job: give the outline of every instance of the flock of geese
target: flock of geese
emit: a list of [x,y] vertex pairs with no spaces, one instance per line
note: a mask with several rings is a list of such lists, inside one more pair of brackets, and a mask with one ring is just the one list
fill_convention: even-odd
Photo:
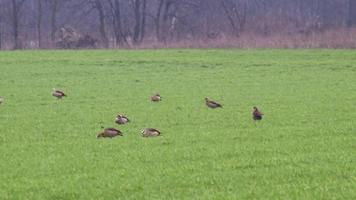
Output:
[[[103,131],[97,134],[97,138],[112,138],[118,136],[123,136],[123,133],[119,130],[115,128],[106,128],[102,127]],[[158,130],[154,128],[146,128],[140,131],[143,137],[153,137],[160,136],[162,133]],[[221,104],[209,99],[207,96],[205,99],[206,106],[213,109],[220,108],[224,107]],[[129,118],[121,114],[118,114],[115,119],[115,123],[122,125],[126,124],[130,122]],[[252,120],[257,121],[262,120],[262,115],[264,114],[260,112],[257,107],[253,107],[252,116]],[[57,98],[58,99],[62,99],[63,97],[67,97],[67,96],[63,91],[53,88],[52,96]],[[149,98],[153,102],[158,102],[162,100],[162,98],[159,93],[154,95]],[[0,97],[0,106],[4,101],[4,97]]]

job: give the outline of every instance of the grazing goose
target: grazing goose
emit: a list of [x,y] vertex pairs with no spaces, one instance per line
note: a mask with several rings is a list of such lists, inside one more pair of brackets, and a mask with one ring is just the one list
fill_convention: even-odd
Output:
[[152,128],[145,128],[147,129],[143,129],[141,132],[143,137],[151,137],[160,136],[161,132],[156,129]]
[[116,118],[115,117],[115,121],[116,123],[122,125],[120,124],[125,124],[131,121],[126,117],[124,115],[118,114]]
[[1,105],[4,101],[4,98],[0,96],[0,103]]
[[123,136],[123,133],[121,131],[114,128],[105,128],[103,132],[99,133],[97,136],[97,138],[103,137],[105,138],[107,137],[112,138],[116,136]]
[[253,120],[256,120],[254,121],[258,120],[262,120],[262,115],[264,114],[260,112],[257,107],[253,107],[253,111],[252,114]]
[[206,97],[205,99],[206,103],[207,106],[214,109],[216,108],[220,108],[218,107],[222,108],[222,105],[214,101],[208,99],[210,98]]
[[57,99],[61,99],[62,97],[66,97],[65,93],[61,91],[54,88],[53,89],[52,96],[56,97]]
[[156,102],[161,101],[161,97],[158,93],[150,97],[151,101]]

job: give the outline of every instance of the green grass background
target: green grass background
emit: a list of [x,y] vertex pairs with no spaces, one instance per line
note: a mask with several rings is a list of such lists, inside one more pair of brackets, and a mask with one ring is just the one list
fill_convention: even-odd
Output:
[[[0,106],[0,199],[211,199],[356,199],[356,51],[348,50],[212,50],[168,50],[66,51],[24,51],[0,52],[0,96],[5,96],[5,103]],[[102,126],[119,128],[126,135],[112,139],[97,139],[96,135]],[[142,138],[139,130],[145,127],[154,127],[162,131],[162,138]],[[265,115],[263,120],[255,126],[251,118],[252,106],[258,106]],[[205,106],[203,98],[207,96],[223,104],[223,109],[211,110]],[[129,125],[119,126],[114,123],[115,115],[120,112],[128,116],[132,121]],[[57,100],[50,95],[53,87],[66,91],[68,98]],[[157,92],[162,95],[163,101],[159,103],[150,103],[149,96]]]

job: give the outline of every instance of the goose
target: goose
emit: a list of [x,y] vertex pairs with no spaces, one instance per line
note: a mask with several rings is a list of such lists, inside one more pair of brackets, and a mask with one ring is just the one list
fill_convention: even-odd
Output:
[[207,106],[214,109],[216,108],[220,108],[218,107],[222,108],[222,105],[214,101],[208,99],[210,98],[206,97],[205,99],[206,103]]
[[123,136],[123,133],[121,131],[114,128],[105,128],[103,132],[100,132],[97,136],[97,138],[103,137],[105,138],[107,137],[112,138],[116,136]]
[[255,121],[258,120],[262,120],[262,115],[264,114],[260,112],[256,106],[254,107],[253,108],[252,116],[254,121],[255,119]]
[[159,130],[152,128],[146,128],[141,131],[143,137],[151,137],[160,136],[160,134],[161,134]]
[[150,97],[151,101],[156,102],[161,101],[161,97],[160,94],[158,94],[158,93]]
[[1,105],[4,101],[4,97],[1,97],[0,95],[0,103]]
[[118,114],[116,118],[115,117],[115,121],[116,123],[122,125],[120,124],[125,124],[131,121],[128,119],[128,118],[121,114]]
[[53,89],[52,96],[56,97],[57,99],[61,99],[62,97],[66,97],[65,93],[61,91],[54,88]]

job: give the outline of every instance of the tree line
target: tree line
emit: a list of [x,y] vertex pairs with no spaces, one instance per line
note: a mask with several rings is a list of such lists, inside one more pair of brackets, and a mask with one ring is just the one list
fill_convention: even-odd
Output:
[[182,41],[193,42],[199,40],[216,40],[222,37],[239,39],[244,34],[266,37],[273,35],[288,35],[319,33],[329,30],[348,29],[356,25],[356,0],[0,0],[0,49],[45,48],[55,48],[60,36],[60,30],[64,27],[69,27],[81,34],[95,38],[95,46],[101,48],[121,48],[138,46],[149,43],[154,44],[168,44]]

